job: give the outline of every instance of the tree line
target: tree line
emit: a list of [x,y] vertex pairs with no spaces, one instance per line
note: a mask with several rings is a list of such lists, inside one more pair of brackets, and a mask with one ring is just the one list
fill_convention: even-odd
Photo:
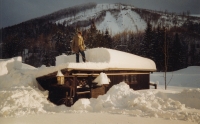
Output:
[[152,59],[155,62],[157,67],[157,71],[164,71],[165,67],[165,57],[166,55],[167,63],[167,71],[172,71],[184,68],[188,66],[199,66],[200,64],[200,34],[199,30],[200,28],[200,24],[196,23],[189,22],[185,23],[182,27],[170,27],[172,28],[162,26],[154,27],[148,22],[145,32],[139,32],[135,33],[130,31],[124,31],[123,33],[115,35],[112,39],[113,44],[115,49],[131,53],[148,58]]

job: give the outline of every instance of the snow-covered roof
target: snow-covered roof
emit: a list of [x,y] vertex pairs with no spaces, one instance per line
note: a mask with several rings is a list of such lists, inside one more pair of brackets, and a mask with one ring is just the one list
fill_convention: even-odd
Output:
[[75,58],[76,60],[76,56],[74,55],[76,54],[67,56],[68,55],[61,55],[56,57],[56,66],[63,64],[65,64],[65,67],[70,70],[94,70],[127,70],[146,71],[156,71],[156,66],[154,62],[150,59],[142,57],[132,54],[116,50],[105,48],[92,48],[94,49],[89,49],[85,51],[86,57],[86,63],[82,62],[82,58],[81,54],[79,58],[80,59],[80,63],[76,63]]

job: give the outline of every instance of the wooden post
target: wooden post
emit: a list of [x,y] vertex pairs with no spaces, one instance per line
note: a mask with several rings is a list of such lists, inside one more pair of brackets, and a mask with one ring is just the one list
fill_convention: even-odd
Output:
[[74,76],[73,79],[73,94],[74,100],[73,98],[74,101],[77,100],[77,76]]
[[165,83],[165,91],[167,88],[166,83],[166,79],[167,65],[167,45],[166,41],[167,43],[166,32],[166,26],[165,28],[165,36],[164,49],[164,54],[165,60],[164,58],[165,62],[165,73],[164,77]]
[[92,82],[92,75],[89,75],[88,78],[88,83],[90,91],[90,97],[91,99],[91,94]]

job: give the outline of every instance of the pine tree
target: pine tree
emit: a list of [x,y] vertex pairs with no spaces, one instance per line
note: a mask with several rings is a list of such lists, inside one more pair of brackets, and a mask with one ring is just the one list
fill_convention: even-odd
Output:
[[65,34],[61,32],[57,32],[53,37],[53,38],[51,39],[56,41],[55,48],[59,55],[61,55],[61,54],[66,52],[66,48],[68,48],[69,44],[67,44],[66,39],[67,39]]
[[181,69],[183,65],[183,60],[182,56],[184,55],[182,55],[183,49],[182,51],[183,47],[180,41],[178,33],[176,33],[174,37],[176,37],[174,39],[172,51],[173,51],[172,57],[171,58],[173,59],[172,63],[173,61],[172,66],[174,70],[176,70]]
[[112,48],[112,40],[108,30],[107,28],[104,36],[105,41],[104,39],[104,47],[108,48]]
[[153,59],[154,57],[152,52],[154,48],[152,47],[154,47],[153,36],[152,27],[150,23],[148,22],[147,24],[147,28],[146,28],[143,42],[140,44],[140,54],[141,56]]
[[164,29],[161,29],[160,26],[158,26],[156,31],[155,38],[156,45],[155,49],[156,53],[155,56],[155,60],[154,60],[156,64],[158,72],[159,71],[165,70],[164,69],[164,49],[165,35]]
[[94,20],[92,20],[92,23],[87,35],[86,43],[88,44],[86,44],[89,48],[93,48],[99,46],[100,42],[97,38],[98,31],[97,30],[96,26],[94,22]]

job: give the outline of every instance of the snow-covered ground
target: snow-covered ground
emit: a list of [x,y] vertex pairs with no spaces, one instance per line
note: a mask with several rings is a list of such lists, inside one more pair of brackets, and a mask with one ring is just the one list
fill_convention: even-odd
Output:
[[200,14],[192,14],[189,16],[200,17]]
[[[67,107],[63,105],[57,106],[47,100],[48,92],[39,90],[35,77],[58,69],[61,67],[45,67],[35,68],[22,63],[20,57],[18,57],[5,60],[0,60],[0,124],[20,124],[24,123],[28,124],[43,123],[53,124],[57,123],[62,124],[66,123],[81,124],[100,124],[104,123],[115,124],[128,124],[132,123],[137,124],[146,123],[151,124],[158,123],[169,124],[167,123],[176,124],[200,124],[200,66],[193,66],[173,72],[167,73],[167,81],[171,81],[168,84],[167,90],[164,90],[164,82],[163,73],[159,72],[155,72],[150,76],[151,82],[158,83],[158,89],[152,89],[135,91],[129,88],[127,84],[123,82],[118,82],[119,84],[115,85],[104,95],[97,97],[99,98],[83,99],[78,100],[72,107]],[[124,63],[122,59],[120,63]],[[84,65],[86,63],[80,63],[80,64]]]

